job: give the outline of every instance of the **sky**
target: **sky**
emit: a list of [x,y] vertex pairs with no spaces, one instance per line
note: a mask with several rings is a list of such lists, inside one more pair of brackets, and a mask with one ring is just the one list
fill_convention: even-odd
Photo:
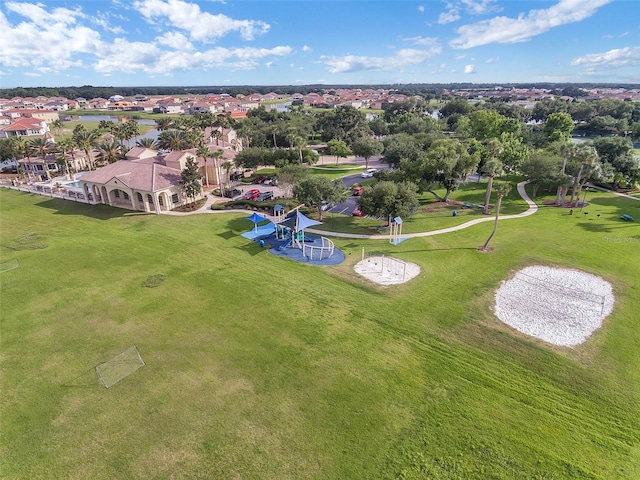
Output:
[[297,0],[293,1],[195,0],[0,0],[0,88],[82,86],[199,86],[348,84],[589,82],[640,83],[640,0],[435,0],[419,1],[389,0]]

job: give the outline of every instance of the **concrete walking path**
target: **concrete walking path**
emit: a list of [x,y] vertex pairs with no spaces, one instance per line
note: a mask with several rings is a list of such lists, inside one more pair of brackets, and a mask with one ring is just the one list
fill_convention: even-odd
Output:
[[[405,234],[400,235],[403,239],[432,236],[461,230],[483,222],[492,222],[496,220],[494,215],[471,220],[462,224],[451,227],[431,231]],[[538,206],[530,199],[525,190],[525,186],[529,181],[524,181],[517,184],[517,188],[518,192],[528,205],[529,209],[520,214],[499,216],[499,220],[504,220],[518,218],[523,218],[532,215],[538,210]],[[313,229],[307,229],[308,232],[328,236],[347,238],[382,240],[389,240],[389,234],[368,235],[340,233]]]

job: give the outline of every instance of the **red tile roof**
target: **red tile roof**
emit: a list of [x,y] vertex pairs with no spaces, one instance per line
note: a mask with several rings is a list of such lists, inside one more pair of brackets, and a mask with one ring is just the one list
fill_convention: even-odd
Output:
[[179,184],[181,177],[181,173],[179,170],[156,163],[144,163],[136,161],[121,160],[85,174],[81,177],[83,182],[89,182],[101,184],[106,184],[115,178],[131,189],[152,192],[159,191]]

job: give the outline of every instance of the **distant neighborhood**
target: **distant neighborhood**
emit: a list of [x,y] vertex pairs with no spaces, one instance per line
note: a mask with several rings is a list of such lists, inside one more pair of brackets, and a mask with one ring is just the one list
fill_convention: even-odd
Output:
[[[286,165],[285,156],[292,153],[295,162],[304,163],[303,155],[318,155],[308,141],[315,135],[309,128],[276,117],[298,108],[321,112],[317,120],[323,141],[344,141],[345,156],[351,153],[349,147],[356,146],[358,135],[379,143],[386,134],[414,134],[436,128],[429,120],[436,123],[445,135],[469,135],[459,117],[471,114],[470,105],[501,105],[494,113],[502,120],[514,119],[533,125],[543,122],[561,106],[568,122],[565,134],[582,127],[581,137],[590,129],[596,129],[597,134],[637,138],[640,88],[580,87],[557,89],[505,86],[475,87],[443,89],[438,99],[402,93],[397,88],[327,88],[316,92],[284,93],[221,93],[148,96],[140,93],[128,96],[115,94],[107,98],[22,97],[0,98],[0,140],[9,143],[2,167],[23,175],[14,182],[25,182],[43,191],[134,210],[159,213],[185,204],[187,199],[181,184],[181,175],[191,160],[208,186],[229,184],[231,169],[246,168],[248,163],[278,165],[268,155],[283,147],[278,162]],[[63,122],[75,119],[77,114],[89,112],[115,117],[120,113],[158,114],[155,127],[160,134],[145,143],[138,142],[136,133],[127,135],[103,126],[99,131],[74,131],[72,140],[63,137]],[[385,150],[386,161],[392,162],[393,152]],[[124,118],[120,127],[137,124]],[[189,130],[196,131],[198,140],[185,134]],[[248,147],[261,147],[254,152],[242,152]],[[340,118],[344,110],[354,113]],[[128,142],[133,138],[137,143],[132,148]],[[358,127],[358,122],[371,123]],[[539,146],[530,138],[531,146]],[[240,160],[239,153],[248,153]]]
[[[225,113],[234,118],[243,118],[249,110],[264,106],[270,109],[293,107],[330,108],[349,106],[359,109],[380,110],[391,104],[406,100],[409,96],[394,89],[342,88],[330,88],[321,92],[282,94],[271,92],[264,94],[257,93],[232,96],[228,94],[149,96],[138,94],[131,96],[114,95],[108,98],[98,98],[28,97],[0,98],[0,138],[42,135],[47,131],[47,124],[59,119],[65,120],[64,112],[81,109],[114,112],[122,111],[167,114]],[[640,101],[640,88],[575,88],[579,96],[559,95],[552,89],[534,87],[524,88],[494,86],[473,88],[445,89],[442,93],[442,98],[466,98],[472,100],[500,99],[530,108],[543,99],[554,98],[583,102],[607,99]]]

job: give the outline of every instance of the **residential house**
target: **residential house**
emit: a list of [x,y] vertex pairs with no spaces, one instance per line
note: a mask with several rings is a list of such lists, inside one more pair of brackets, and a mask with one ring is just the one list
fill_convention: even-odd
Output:
[[32,137],[44,135],[49,129],[47,123],[41,119],[24,117],[19,117],[10,124],[0,126],[0,138],[9,138],[19,136],[27,136]]
[[[83,175],[79,180],[82,186],[82,194],[89,199],[116,207],[159,214],[163,211],[168,211],[188,201],[180,185],[181,172],[185,165],[187,155],[181,155],[173,159],[159,156],[151,157],[145,157],[147,148],[140,152],[143,158],[120,160]],[[129,151],[128,156],[133,155]]]

